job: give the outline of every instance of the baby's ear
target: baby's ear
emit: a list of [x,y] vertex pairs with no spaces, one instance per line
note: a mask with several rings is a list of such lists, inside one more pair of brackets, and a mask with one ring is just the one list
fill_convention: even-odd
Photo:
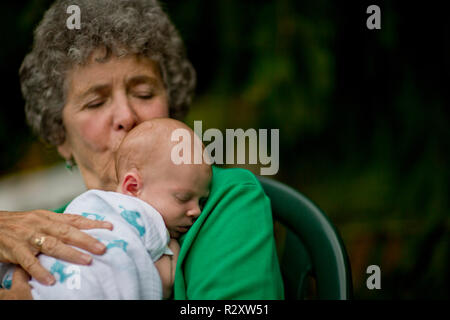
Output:
[[139,174],[136,172],[130,172],[126,173],[120,185],[120,189],[119,192],[128,195],[137,197],[139,194],[141,187],[141,180]]

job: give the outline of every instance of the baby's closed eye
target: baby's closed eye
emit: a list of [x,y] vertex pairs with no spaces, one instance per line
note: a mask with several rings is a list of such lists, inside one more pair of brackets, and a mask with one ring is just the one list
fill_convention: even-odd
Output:
[[173,195],[175,196],[174,197],[180,202],[184,203],[190,201],[192,197],[192,195],[188,193],[177,193]]

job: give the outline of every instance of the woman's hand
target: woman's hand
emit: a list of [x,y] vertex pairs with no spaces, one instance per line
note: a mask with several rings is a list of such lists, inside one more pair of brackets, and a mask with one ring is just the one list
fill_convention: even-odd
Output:
[[0,289],[0,300],[32,300],[31,288],[28,283],[29,277],[25,271],[21,267],[17,267],[13,274],[12,284],[10,290],[4,289]]
[[64,214],[57,214],[53,212],[44,210],[32,210],[34,211],[15,212],[0,211],[0,262],[18,264],[35,279],[43,284],[50,285],[55,282],[55,278],[40,263],[36,255],[40,252],[59,259],[78,264],[86,265],[91,263],[92,257],[69,246],[70,245],[83,249],[94,254],[103,254],[107,249],[101,242],[78,229],[85,229],[104,228],[112,230],[112,223],[92,220],[78,215]]

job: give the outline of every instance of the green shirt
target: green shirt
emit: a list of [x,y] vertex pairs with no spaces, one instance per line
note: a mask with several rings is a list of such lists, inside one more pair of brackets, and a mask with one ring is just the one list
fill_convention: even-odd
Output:
[[[186,299],[199,300],[210,299],[214,300],[235,299],[241,300],[250,299],[284,299],[282,280],[276,252],[273,231],[273,223],[269,199],[264,193],[257,179],[250,171],[242,169],[224,169],[213,166],[213,176],[210,195],[201,214],[189,231],[179,239],[181,247],[177,265],[174,286],[174,299]],[[63,206],[57,212],[65,211]]]

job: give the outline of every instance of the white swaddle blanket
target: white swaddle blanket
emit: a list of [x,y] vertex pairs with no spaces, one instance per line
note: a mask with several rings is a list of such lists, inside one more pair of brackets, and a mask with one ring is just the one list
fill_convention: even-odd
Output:
[[[31,278],[32,294],[34,299],[162,299],[162,283],[157,269],[153,263],[164,254],[173,254],[168,247],[170,237],[161,215],[151,206],[140,199],[118,193],[95,190],[91,190],[84,193],[72,201],[65,211],[72,214],[79,214],[88,218],[111,222],[114,227],[112,231],[105,229],[83,230],[107,246],[107,252],[103,255],[93,255],[93,261],[91,265],[87,266],[76,265],[41,254],[39,258],[42,265],[54,275],[57,281],[53,286],[45,286]],[[7,271],[4,264],[3,268],[6,274],[0,274],[0,279],[3,286],[7,288],[11,281],[13,267],[9,266]]]

